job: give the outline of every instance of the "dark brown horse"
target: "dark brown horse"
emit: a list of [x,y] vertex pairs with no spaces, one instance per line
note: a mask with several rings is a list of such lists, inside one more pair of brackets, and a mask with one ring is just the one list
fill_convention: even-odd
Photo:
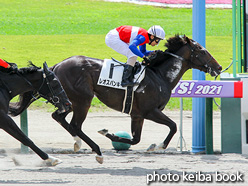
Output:
[[[133,104],[131,114],[131,128],[133,139],[120,138],[110,133],[106,130],[99,131],[104,135],[113,141],[127,143],[133,145],[139,143],[144,119],[152,120],[157,123],[165,125],[170,128],[170,132],[163,142],[159,147],[165,149],[168,145],[173,136],[177,130],[176,124],[162,112],[171,97],[171,92],[182,76],[188,69],[194,68],[208,73],[213,76],[220,74],[222,68],[206,49],[196,42],[185,36],[182,37],[177,35],[167,40],[167,51],[158,51],[150,57],[152,66],[147,67],[145,77],[139,86],[138,91],[134,92]],[[99,163],[103,162],[102,154],[98,145],[91,140],[81,129],[83,123],[90,107],[94,94],[101,101],[109,107],[118,111],[122,111],[123,107],[124,90],[115,89],[97,85],[98,78],[103,64],[103,60],[82,56],[73,56],[55,65],[51,69],[57,76],[62,84],[72,104],[73,110],[73,116],[70,124],[64,119],[69,112],[65,113],[62,117],[54,113],[53,118],[59,122],[75,139],[74,150],[78,151],[81,145],[81,139],[89,145],[97,154],[96,158]],[[25,109],[28,103],[20,103],[19,108],[14,109],[16,114]]]
[[[48,69],[46,63],[43,64],[44,69],[41,69],[32,64],[31,63],[31,67],[23,68],[20,69],[14,73],[9,73],[5,71],[9,69],[0,70],[0,128],[2,129],[25,145],[29,147],[36,153],[44,160],[48,163],[52,165],[59,164],[60,160],[51,156],[50,156],[37,147],[20,129],[12,119],[7,115],[9,110],[9,103],[12,98],[19,94],[23,95],[27,92],[31,97],[37,95],[44,98],[58,108],[56,112],[57,115],[71,110],[71,104],[62,87],[59,81],[53,72]],[[11,111],[11,105],[10,108]]]

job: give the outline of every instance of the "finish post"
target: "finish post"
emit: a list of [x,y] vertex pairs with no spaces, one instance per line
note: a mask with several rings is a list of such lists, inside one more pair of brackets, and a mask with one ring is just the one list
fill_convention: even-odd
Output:
[[[195,153],[205,151],[205,98],[193,98],[192,101],[192,152]],[[205,19],[205,0],[193,0],[193,40],[197,41],[199,43],[204,47],[205,47],[205,24],[206,26]],[[193,80],[205,80],[205,73],[195,69],[193,69]]]

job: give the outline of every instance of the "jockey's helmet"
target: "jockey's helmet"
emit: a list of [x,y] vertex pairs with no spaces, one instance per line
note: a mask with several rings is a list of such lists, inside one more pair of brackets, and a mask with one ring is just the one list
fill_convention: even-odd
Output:
[[164,29],[160,26],[159,25],[155,25],[153,26],[148,29],[148,33],[156,37],[157,38],[158,38],[163,40],[165,37],[165,33]]

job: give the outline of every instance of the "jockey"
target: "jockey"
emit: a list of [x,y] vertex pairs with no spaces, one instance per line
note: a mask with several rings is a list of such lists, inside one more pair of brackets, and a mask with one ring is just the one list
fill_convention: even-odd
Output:
[[5,68],[10,68],[11,67],[10,64],[9,64],[3,60],[1,58],[0,60],[0,66],[1,66]]
[[8,63],[2,59],[0,57],[0,67],[5,67],[3,68],[8,69],[8,71],[12,73],[16,73],[18,69],[16,64],[14,63]]
[[[137,85],[137,84],[133,82],[133,76],[132,72],[138,56],[144,59],[145,62],[149,62],[147,57],[152,51],[147,51],[146,48],[146,44],[148,44],[152,46],[158,45],[160,41],[164,39],[165,37],[165,33],[162,27],[157,25],[154,26],[150,27],[148,31],[142,28],[133,26],[121,26],[112,30],[106,35],[105,40],[107,46],[113,49],[117,52],[127,57],[127,65],[125,65],[121,84],[124,87]],[[137,48],[139,45],[139,49]]]

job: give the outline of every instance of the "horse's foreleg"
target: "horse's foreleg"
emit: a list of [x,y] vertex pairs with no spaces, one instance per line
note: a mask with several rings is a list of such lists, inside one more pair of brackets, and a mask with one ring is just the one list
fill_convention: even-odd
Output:
[[1,119],[1,124],[2,122],[1,128],[16,139],[26,146],[30,147],[32,150],[44,160],[45,160],[48,165],[50,165],[54,166],[60,163],[62,161],[58,159],[50,156],[37,147],[20,129],[10,117],[2,113],[0,115],[2,116]]
[[80,149],[81,145],[81,139],[89,145],[93,151],[97,153],[96,159],[97,161],[98,162],[102,164],[103,163],[103,159],[102,154],[98,145],[91,140],[81,129],[81,125],[76,125],[75,122],[76,120],[78,122],[84,120],[85,117],[82,117],[82,114],[80,114],[81,117],[79,121],[79,118],[75,119],[76,116],[75,115],[76,114],[74,111],[74,115],[72,120],[70,125],[65,119],[65,118],[68,113],[67,114],[63,114],[61,115],[55,112],[52,115],[53,118],[58,122],[73,136],[75,141],[76,141],[74,145],[74,151],[78,151]]
[[163,124],[169,127],[170,129],[170,131],[168,135],[164,141],[163,142],[163,143],[158,146],[157,146],[154,144],[150,146],[147,150],[150,151],[158,149],[166,149],[169,143],[176,132],[177,131],[177,127],[175,122],[174,122],[160,111],[161,110],[157,109],[151,112],[146,116],[146,119],[148,119],[160,124]]
[[52,114],[52,118],[56,120],[59,124],[71,134],[76,142],[75,141],[74,148],[74,152],[78,152],[80,150],[82,142],[81,144],[81,138],[80,138],[76,135],[76,131],[74,127],[67,122],[65,118],[66,118],[66,117],[70,111],[60,114],[57,114],[59,113],[55,112]]
[[113,134],[107,133],[109,132],[105,129],[98,131],[101,134],[105,136],[111,140],[112,141],[116,142],[120,142],[129,144],[134,145],[139,143],[140,141],[141,134],[143,125],[144,119],[139,117],[131,116],[131,125],[132,135],[133,137],[134,138],[130,139],[119,137]]
[[64,128],[71,134],[73,135],[74,134],[75,136],[75,131],[73,134],[73,129],[66,120],[66,118],[65,120],[66,116],[72,111],[68,111],[60,114],[59,113],[55,111],[55,112],[52,113],[52,118],[55,120]]
[[93,141],[81,130],[77,130],[77,136],[81,138],[82,140],[83,138],[83,141],[91,147],[93,151],[97,153],[96,159],[98,163],[102,164],[103,163],[103,159],[101,151],[98,145]]

